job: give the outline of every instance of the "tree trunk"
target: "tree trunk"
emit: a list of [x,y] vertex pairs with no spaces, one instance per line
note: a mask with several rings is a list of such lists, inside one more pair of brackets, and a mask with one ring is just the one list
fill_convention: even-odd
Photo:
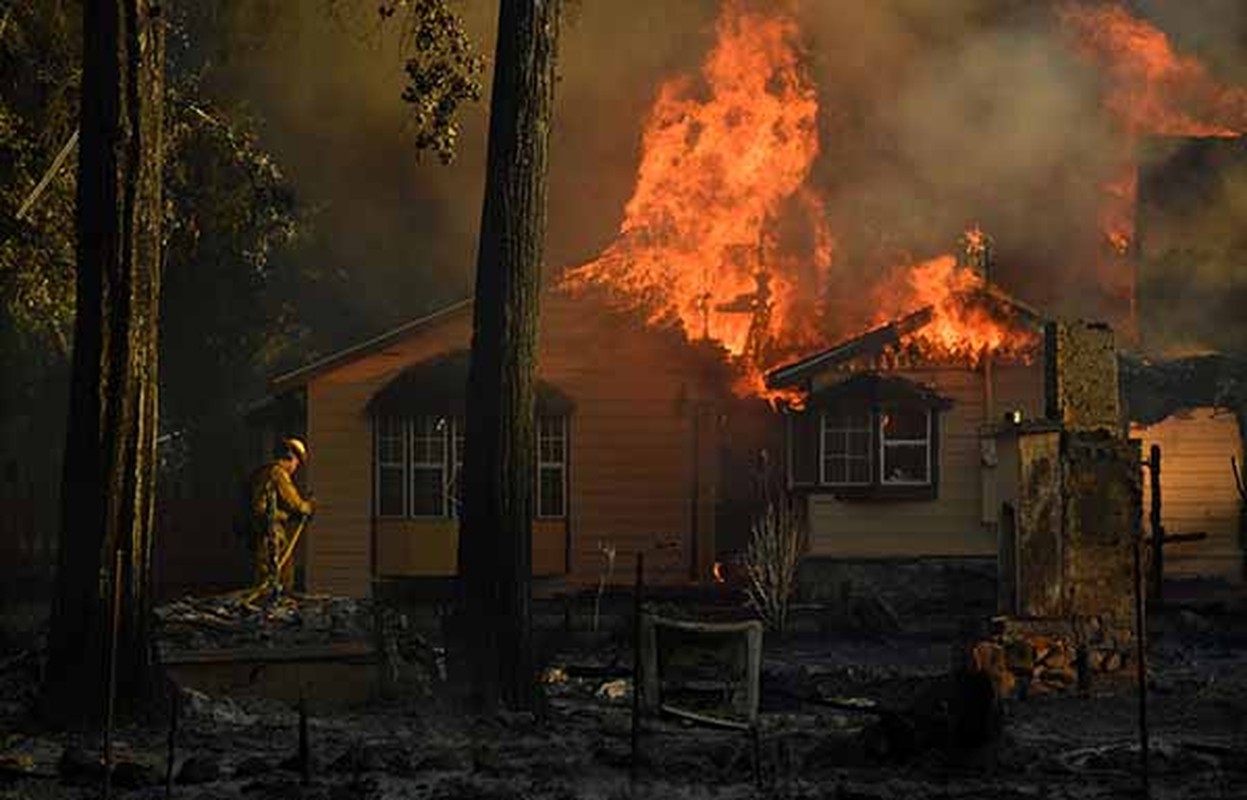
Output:
[[[69,410],[63,476],[58,574],[42,707],[52,719],[71,724],[94,721],[104,703],[104,659],[111,581],[123,580],[123,603],[117,653],[120,707],[143,696],[148,684],[150,655],[147,637],[148,588],[151,557],[157,411],[157,322],[161,259],[161,138],[164,60],[164,24],[156,0],[85,0],[78,176],[76,310]],[[122,575],[112,576],[115,552],[123,552]]]
[[466,407],[465,498],[458,554],[464,615],[463,640],[474,704],[482,711],[492,710],[499,702],[514,710],[532,709],[535,699],[530,623],[531,549],[534,471],[534,377],[546,214],[548,139],[553,107],[554,69],[559,19],[559,0],[501,0],[491,106],[486,186],[477,263],[472,344]]

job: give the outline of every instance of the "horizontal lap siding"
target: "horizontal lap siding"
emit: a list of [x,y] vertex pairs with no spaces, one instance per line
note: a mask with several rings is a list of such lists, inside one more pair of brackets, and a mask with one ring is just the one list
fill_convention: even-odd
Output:
[[[1145,457],[1153,443],[1161,447],[1162,523],[1168,533],[1205,532],[1209,537],[1203,541],[1165,545],[1166,574],[1183,577],[1200,576],[1241,580],[1240,567],[1242,556],[1238,533],[1239,500],[1230,465],[1232,455],[1242,464],[1242,450],[1238,424],[1233,414],[1206,408],[1200,408],[1167,419],[1155,425],[1135,428],[1132,435],[1142,439]],[[1150,504],[1150,482],[1144,472],[1144,515],[1146,521]]]
[[[534,571],[538,574],[560,574],[570,554],[571,583],[595,585],[606,562],[600,547],[616,547],[615,582],[631,582],[636,552],[646,551],[649,582],[683,582],[689,573],[692,472],[692,423],[687,398],[696,392],[688,361],[691,350],[677,335],[646,330],[617,315],[599,313],[586,302],[548,294],[543,299],[538,375],[570,396],[574,403],[569,425],[568,520],[537,520],[534,525]],[[364,405],[399,370],[439,354],[470,345],[470,312],[320,376],[309,387],[309,437],[317,470],[312,477],[319,504],[316,526],[318,536],[309,549],[309,589],[319,592],[366,594],[369,582],[372,494],[372,434]],[[382,574],[433,575],[453,572],[457,532],[453,522],[378,520],[377,570]],[[703,497],[715,478],[716,465],[702,463]],[[703,529],[712,514],[703,502]],[[702,539],[703,548],[712,551],[712,540]]]
[[[623,584],[633,580],[636,552],[645,551],[647,582],[682,582],[689,573],[692,475],[692,425],[689,405],[681,401],[695,391],[687,364],[690,349],[675,336],[641,330],[615,316],[586,314],[578,302],[559,297],[546,304],[543,316],[541,375],[571,395],[576,403],[570,433],[571,582],[594,585],[606,572],[608,563],[602,548],[615,548],[616,558],[611,580]],[[702,481],[713,481],[714,466],[702,463]]]
[[315,381],[308,388],[308,437],[312,455],[308,481],[318,503],[316,517],[309,530],[307,561],[308,589],[314,593],[365,596],[369,593],[372,466],[370,425],[362,410],[372,392],[368,384],[338,384]]
[[365,597],[370,592],[373,476],[371,423],[365,407],[375,392],[413,360],[429,357],[467,340],[467,316],[453,318],[416,339],[405,341],[374,355],[344,365],[313,380],[308,387],[308,437],[312,455],[308,481],[316,496],[318,507],[308,551],[308,589],[313,592]]
[[[458,521],[453,519],[382,519],[377,521],[377,573],[383,577],[419,577],[452,576],[457,572]],[[565,521],[540,519],[533,522],[532,560],[534,576],[554,575],[563,573],[566,557]]]
[[841,501],[828,494],[811,493],[808,500],[812,555],[831,557],[906,557],[932,555],[965,556],[988,556],[996,554],[995,535],[981,523],[982,472],[979,430],[983,422],[983,374],[964,369],[930,369],[902,371],[896,374],[921,383],[932,384],[939,394],[953,401],[953,406],[940,415],[939,486],[935,501]]

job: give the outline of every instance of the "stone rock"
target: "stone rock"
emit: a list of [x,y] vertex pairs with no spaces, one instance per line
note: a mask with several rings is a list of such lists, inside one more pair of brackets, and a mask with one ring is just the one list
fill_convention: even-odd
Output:
[[1035,650],[1028,640],[1018,638],[1008,641],[1005,645],[1006,658],[1009,668],[1019,673],[1029,673],[1035,666]]
[[1071,666],[1071,660],[1065,647],[1063,646],[1052,650],[1042,659],[1042,664],[1045,668],[1061,670]]
[[1016,679],[1008,667],[1003,647],[993,642],[981,642],[974,647],[972,654],[972,663],[974,670],[988,677],[992,684],[996,697],[1001,698],[1012,697],[1016,689]]
[[192,785],[208,783],[218,780],[221,776],[221,769],[219,760],[211,756],[191,756],[184,761],[177,774],[176,781],[180,784]]

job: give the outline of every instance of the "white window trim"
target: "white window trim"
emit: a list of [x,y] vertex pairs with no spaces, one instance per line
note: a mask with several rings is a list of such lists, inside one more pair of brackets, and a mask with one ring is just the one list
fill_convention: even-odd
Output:
[[[417,416],[407,422],[410,430],[409,445],[407,452],[409,468],[408,481],[408,518],[426,520],[447,518],[449,510],[449,501],[447,495],[448,470],[447,463],[450,446],[448,439],[453,427],[453,418],[441,415],[431,415],[425,414]],[[442,496],[442,509],[440,513],[416,513],[413,496],[411,496],[410,483],[417,470],[431,470],[435,468],[439,470]],[[417,436],[414,423],[416,419],[444,420],[445,424],[440,426],[442,453],[441,462],[425,461],[417,462],[414,457],[414,447]]]
[[[534,495],[535,515],[536,519],[566,519],[568,501],[567,468],[569,457],[568,416],[558,415],[543,419],[557,421],[558,431],[557,437],[561,442],[562,458],[556,461],[543,460],[541,444],[541,423],[542,417],[538,417],[536,444],[537,454],[536,482]],[[544,514],[541,507],[541,478],[543,469],[557,468],[560,476],[561,512],[557,514]]]
[[[864,481],[829,481],[826,474],[827,460],[826,439],[829,431],[828,424],[828,415],[824,411],[820,415],[819,438],[819,485],[843,487],[848,486],[868,486],[873,485],[873,481],[875,466],[872,455],[872,449],[868,446],[866,450],[866,459],[868,466],[868,478]],[[868,411],[868,421],[865,428],[841,428],[831,429],[847,433],[865,433],[873,436],[873,413]],[[858,457],[845,455],[844,460],[854,461],[862,460]]]
[[[405,418],[387,418],[399,422],[398,437],[401,455],[399,462],[384,462],[381,457],[382,437],[380,420],[374,423],[374,453],[375,467],[374,508],[378,519],[401,519],[406,517],[409,507],[410,477],[408,469],[408,455],[410,422]],[[383,469],[392,469],[397,468],[402,472],[402,493],[401,508],[398,513],[382,513],[381,494],[381,473]]]
[[[459,442],[463,422],[460,418],[447,415],[420,414],[396,419],[400,423],[399,438],[403,453],[401,462],[383,462],[381,458],[381,441],[380,422],[374,422],[374,514],[379,519],[413,519],[420,520],[457,519],[461,513],[455,491],[454,473],[461,463],[464,449]],[[558,421],[558,435],[562,444],[562,460],[553,461],[541,460],[540,422],[537,428],[537,463],[534,473],[534,510],[536,519],[566,519],[569,500],[568,471],[570,456],[568,415],[558,415],[543,418]],[[443,501],[443,508],[440,514],[418,514],[415,509],[412,482],[416,469],[436,469],[440,470]],[[444,420],[441,431],[443,457],[440,463],[429,461],[415,462],[416,421],[420,419]],[[402,511],[397,514],[381,514],[381,489],[380,475],[382,468],[402,468]],[[542,468],[555,468],[559,469],[562,514],[541,514],[540,481]]]
[[[889,439],[886,435],[882,415],[878,420],[879,433],[879,452],[880,484],[890,486],[930,486],[932,482],[931,444],[932,432],[932,413],[930,409],[925,409],[926,435],[924,439]],[[920,445],[925,447],[925,454],[926,478],[922,480],[912,480],[890,479],[885,472],[886,461],[885,450],[889,445],[915,447]]]

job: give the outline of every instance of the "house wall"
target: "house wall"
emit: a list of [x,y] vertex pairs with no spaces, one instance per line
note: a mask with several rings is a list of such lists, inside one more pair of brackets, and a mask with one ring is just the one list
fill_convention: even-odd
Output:
[[[305,561],[307,587],[310,592],[354,596],[369,595],[373,564],[372,541],[372,431],[366,405],[371,396],[405,365],[435,355],[468,340],[470,316],[457,314],[429,330],[372,355],[347,364],[314,378],[307,386],[307,431],[311,457],[304,480],[318,502],[316,518],[308,528]],[[425,547],[423,540],[414,548]],[[430,541],[429,550],[437,551]]]
[[[1172,577],[1209,577],[1241,582],[1242,546],[1238,531],[1240,503],[1230,465],[1231,456],[1242,465],[1243,453],[1239,425],[1233,413],[1217,409],[1199,408],[1171,416],[1156,425],[1132,427],[1132,435],[1143,440],[1143,457],[1147,458],[1151,444],[1158,444],[1161,449],[1161,477],[1162,523],[1168,533],[1207,532],[1208,538],[1203,541],[1167,544],[1165,548],[1165,573]],[[1143,521],[1147,524],[1151,501],[1150,480],[1144,471]]]
[[[603,311],[591,301],[550,293],[543,298],[538,375],[570,396],[575,405],[569,419],[568,516],[565,523],[537,521],[534,531],[534,571],[538,574],[562,573],[569,566],[568,583],[592,585],[607,571],[606,547],[616,551],[612,583],[631,583],[636,552],[646,552],[647,582],[674,583],[708,573],[713,559],[714,500],[717,477],[713,444],[715,414],[690,362],[695,352],[675,333],[642,329],[634,319]],[[372,502],[372,432],[365,404],[402,368],[470,343],[470,311],[451,316],[389,348],[342,365],[313,379],[308,386],[308,437],[313,456],[306,479],[320,504],[307,552],[308,590],[361,596],[367,594],[374,564]],[[380,576],[453,575],[458,534],[454,521],[376,520],[375,569]],[[697,544],[692,543],[691,526],[697,517]]]
[[[453,575],[457,570],[458,520],[445,519],[380,519],[376,521],[377,570],[381,577],[428,577]],[[534,576],[550,576],[564,573],[566,560],[567,524],[565,520],[538,519],[533,521],[532,568]]]
[[[994,407],[989,419],[986,415],[983,371],[952,367],[930,367],[899,370],[892,374],[917,382],[933,385],[938,393],[952,401],[952,406],[940,415],[938,466],[939,473],[938,496],[933,500],[840,500],[828,493],[812,492],[808,495],[811,556],[841,558],[906,558],[926,556],[996,556],[995,520],[986,520],[983,502],[984,485],[996,483],[991,459],[985,459],[983,439],[993,431],[1007,409],[1020,408],[1028,419],[1040,417],[1044,410],[1042,366],[1038,364],[994,367]],[[993,470],[985,480],[984,470]]]

